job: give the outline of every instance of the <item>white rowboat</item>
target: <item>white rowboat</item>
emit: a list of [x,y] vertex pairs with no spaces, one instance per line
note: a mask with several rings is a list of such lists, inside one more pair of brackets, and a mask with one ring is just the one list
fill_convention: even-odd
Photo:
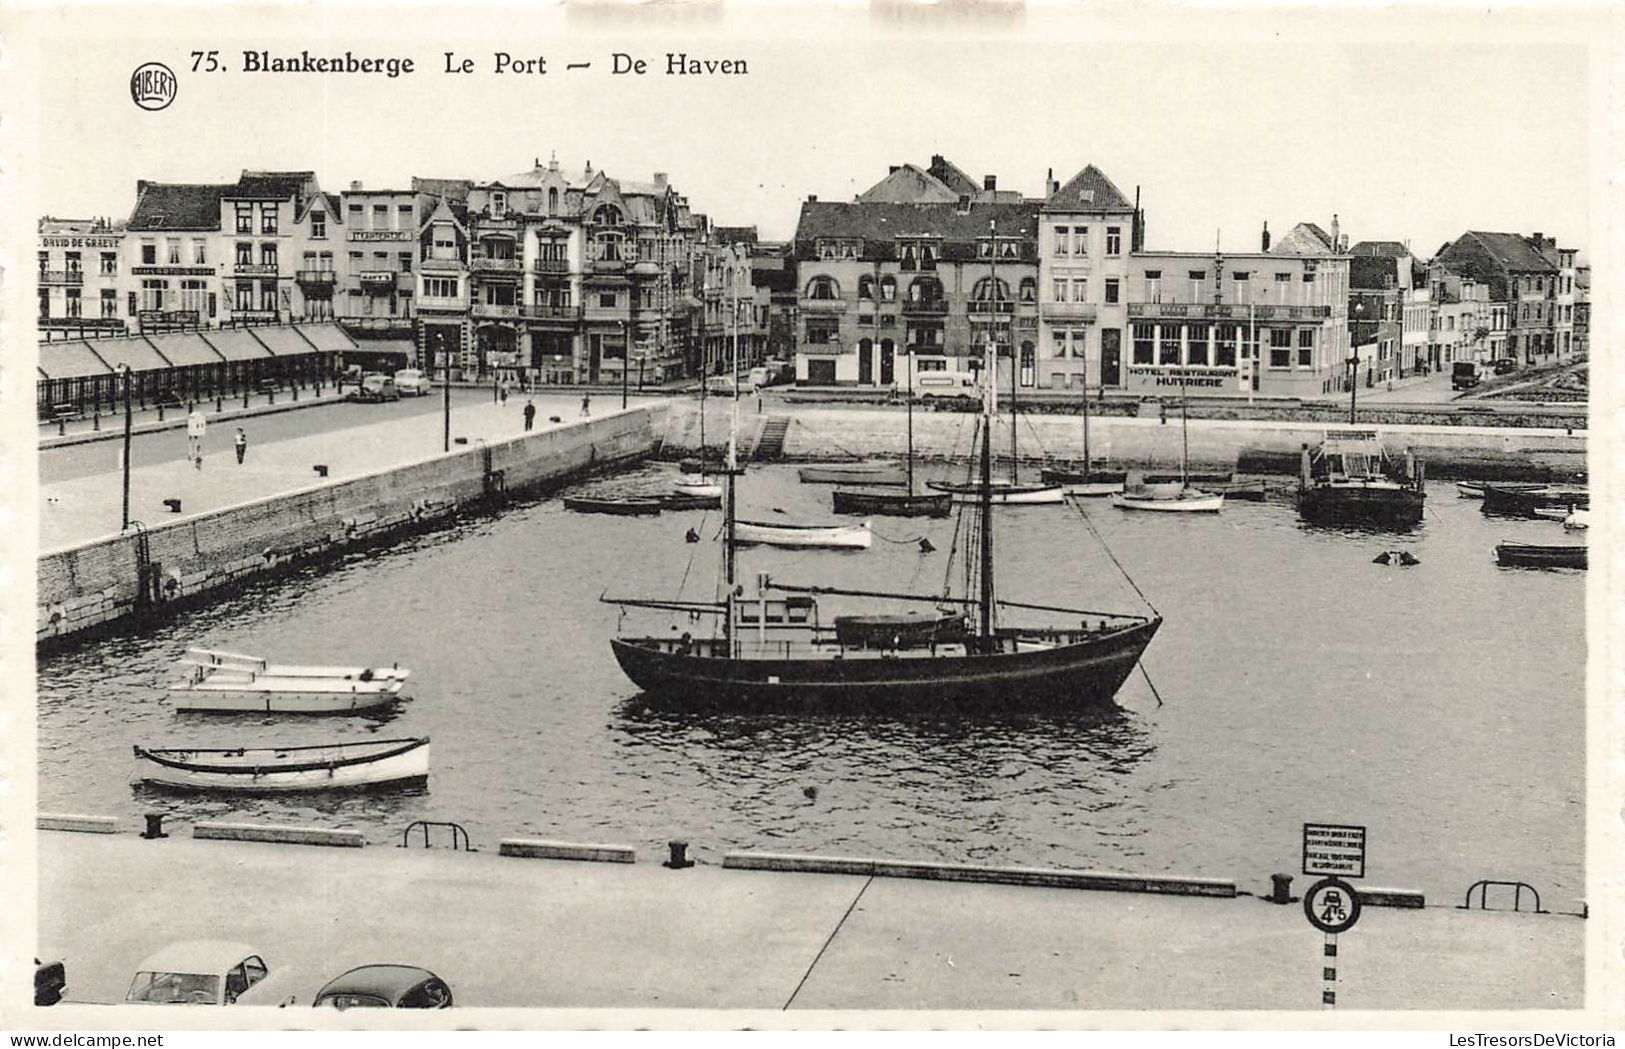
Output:
[[[1039,505],[1062,504],[1065,499],[1065,486],[1058,484],[1040,484],[1012,483],[1006,479],[992,482],[990,489],[990,502],[994,505]],[[934,490],[952,493],[955,502],[975,503],[980,501],[980,487],[976,485],[941,482],[928,482],[928,487]]]
[[866,519],[857,523],[822,524],[815,525],[741,520],[735,522],[734,541],[738,544],[754,544],[784,547],[856,549],[869,549],[872,541],[870,521]]
[[1162,512],[1221,512],[1225,497],[1221,494],[1211,494],[1192,488],[1179,488],[1172,494],[1151,490],[1143,490],[1112,496],[1112,504],[1120,509]]
[[428,737],[296,747],[215,749],[145,749],[136,745],[134,782],[179,789],[272,792],[327,790],[426,780],[429,772],[430,749]]
[[722,493],[722,487],[721,483],[702,476],[687,476],[674,484],[674,493],[678,495],[700,497],[720,497]]
[[191,668],[187,678],[169,686],[170,697],[177,710],[234,712],[239,711],[294,713],[342,713],[371,710],[400,700],[409,671],[398,667],[362,667],[272,664],[258,657],[192,647],[181,662]]

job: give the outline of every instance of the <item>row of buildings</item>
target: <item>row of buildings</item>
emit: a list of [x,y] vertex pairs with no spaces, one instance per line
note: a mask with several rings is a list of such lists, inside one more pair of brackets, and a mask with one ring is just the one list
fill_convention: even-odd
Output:
[[1301,222],[1273,241],[1265,223],[1255,252],[1175,251],[1146,248],[1146,211],[1092,164],[1034,197],[971,178],[941,155],[925,166],[899,164],[852,201],[805,200],[790,244],[761,242],[754,228],[713,225],[661,173],[639,183],[591,167],[565,172],[555,159],[494,182],[413,177],[406,189],[322,190],[313,172],[246,171],[232,184],[139,183],[126,221],[42,219],[39,230],[39,323],[46,338],[74,339],[300,323],[335,322],[360,349],[345,357],[381,367],[413,365],[460,379],[510,379],[542,384],[656,384],[725,370],[736,335],[741,366],[793,356],[796,380],[809,385],[902,386],[914,374],[971,375],[990,336],[1010,365],[1002,380],[1025,388],[1321,396],[1444,368],[1459,360],[1545,363],[1587,352],[1589,270],[1545,235],[1468,231],[1422,262],[1400,240],[1349,241],[1337,223]]
[[[127,221],[42,219],[39,228],[39,324],[44,338],[71,339],[334,321],[356,341],[368,363],[414,365],[462,379],[504,379],[548,383],[657,383],[720,369],[737,336],[741,363],[757,363],[767,351],[775,304],[786,314],[793,308],[794,284],[784,246],[759,243],[752,228],[716,228],[659,173],[646,183],[618,179],[590,166],[571,174],[538,159],[531,170],[493,182],[412,177],[408,189],[370,189],[358,182],[337,193],[322,190],[313,172],[246,171],[232,184],[137,183],[134,207]],[[777,334],[788,354],[789,326],[781,320]]]
[[1329,229],[1304,221],[1273,242],[1266,222],[1254,252],[1152,250],[1146,247],[1146,211],[1091,164],[1063,183],[1049,176],[1039,198],[999,189],[992,174],[978,183],[940,155],[927,166],[899,165],[852,201],[803,203],[792,248],[799,286],[796,379],[806,384],[900,385],[905,355],[916,373],[975,371],[988,338],[995,338],[1011,370],[1000,379],[1026,388],[1123,390],[1154,394],[1181,387],[1197,392],[1314,397],[1448,367],[1453,361],[1514,359],[1522,366],[1563,359],[1586,351],[1587,273],[1570,250],[1541,235],[1470,232],[1447,244],[1425,265],[1395,240],[1349,243],[1334,217]]

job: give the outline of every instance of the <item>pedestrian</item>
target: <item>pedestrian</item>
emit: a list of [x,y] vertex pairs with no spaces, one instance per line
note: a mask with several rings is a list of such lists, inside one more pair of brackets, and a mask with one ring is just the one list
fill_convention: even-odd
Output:
[[1167,422],[1167,407],[1166,402],[1161,402],[1159,406],[1160,408],[1160,424],[1164,426]]
[[194,406],[187,418],[188,456],[200,470],[203,452],[202,448],[206,429],[206,418],[200,409]]
[[757,413],[761,414],[763,405],[762,400],[762,393],[760,387],[755,388],[756,407]]
[[532,430],[536,412],[536,408],[532,400],[527,400],[523,410],[524,428],[527,432]]
[[581,408],[580,415],[585,418],[590,416],[590,393],[584,393]]
[[508,398],[508,384],[504,381],[499,384],[499,399],[501,404],[506,405]]
[[235,433],[234,442],[237,462],[239,465],[243,464],[245,457],[247,445],[247,440],[245,432],[242,427],[237,427]]

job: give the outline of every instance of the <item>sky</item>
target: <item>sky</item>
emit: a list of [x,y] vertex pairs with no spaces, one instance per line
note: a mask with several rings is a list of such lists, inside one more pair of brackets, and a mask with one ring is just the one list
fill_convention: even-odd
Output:
[[[694,2],[642,20],[510,8],[474,13],[374,8],[347,19],[325,5],[179,28],[163,17],[121,23],[73,9],[52,16],[39,56],[59,72],[38,95],[40,209],[56,215],[129,215],[137,180],[232,181],[242,168],[314,169],[325,188],[407,186],[412,175],[501,179],[555,153],[567,169],[584,163],[636,181],[660,171],[718,224],[757,225],[766,239],[790,237],[803,199],[848,200],[896,164],[946,156],[974,178],[996,173],[1000,188],[1038,195],[1049,170],[1061,181],[1092,162],[1147,208],[1149,249],[1254,251],[1264,221],[1277,236],[1301,220],[1329,227],[1334,213],[1351,239],[1405,240],[1424,259],[1467,228],[1547,233],[1585,250],[1590,227],[1592,72],[1583,21],[1438,9],[1411,18],[1383,9],[1356,10],[1334,19],[1146,7],[1104,18],[1066,17],[1050,9],[1013,7],[1016,16],[936,16],[927,8],[830,6],[783,17],[726,15],[721,5]],[[227,66],[241,66],[241,51],[344,53],[413,57],[418,71],[403,78],[191,72],[191,49],[216,49]],[[136,110],[126,88],[130,70],[154,59],[178,72],[177,100],[161,113]],[[747,61],[748,76],[663,76],[667,52]],[[546,75],[493,73],[495,51],[549,60]],[[607,69],[616,50],[649,61],[650,75],[612,77]],[[475,74],[444,74],[445,50],[476,60]],[[564,71],[566,61],[592,62],[590,70]]]

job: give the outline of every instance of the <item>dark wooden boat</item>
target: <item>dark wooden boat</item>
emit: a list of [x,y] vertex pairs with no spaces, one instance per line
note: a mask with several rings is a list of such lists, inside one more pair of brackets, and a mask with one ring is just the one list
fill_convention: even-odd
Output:
[[910,612],[836,616],[834,622],[837,643],[843,646],[858,648],[900,649],[926,647],[938,643],[964,643],[966,632],[963,616],[958,612]]
[[1507,485],[1492,483],[1484,485],[1482,510],[1485,514],[1538,518],[1537,510],[1554,508],[1589,509],[1589,490],[1583,486],[1561,485],[1545,485],[1533,488],[1521,485]]
[[919,493],[907,490],[879,488],[837,488],[832,492],[833,511],[839,514],[872,514],[907,517],[947,517],[951,510],[952,495],[947,493]]
[[1192,472],[1184,475],[1174,474],[1146,473],[1142,476],[1141,481],[1145,485],[1176,483],[1182,483],[1198,486],[1209,493],[1219,491],[1216,486],[1233,482],[1234,472],[1212,472],[1208,473]]
[[1480,499],[1484,498],[1484,490],[1489,484],[1493,483],[1504,489],[1528,491],[1546,487],[1545,483],[1538,482],[1528,483],[1472,481],[1457,481],[1456,485],[1459,496],[1463,498]]
[[1303,448],[1297,504],[1301,518],[1314,524],[1346,524],[1388,528],[1408,528],[1421,522],[1425,495],[1422,466],[1407,453],[1403,464],[1390,456],[1372,431],[1331,432],[1317,449]]
[[1587,569],[1587,546],[1570,544],[1556,545],[1530,544],[1504,541],[1495,547],[1496,558],[1499,565],[1513,567]]
[[1229,500],[1254,501],[1264,501],[1266,491],[1265,482],[1262,478],[1250,480],[1234,480],[1226,482],[1209,482],[1201,485],[1202,490],[1210,493],[1223,495]]
[[675,493],[661,496],[659,501],[663,509],[676,511],[697,509],[701,510],[720,509],[722,505],[722,497],[718,495],[695,495],[683,493]]
[[908,472],[902,464],[891,462],[861,462],[848,464],[836,464],[800,467],[797,474],[803,483],[816,484],[846,484],[900,486],[906,485]]
[[686,475],[701,475],[713,473],[723,464],[723,458],[719,455],[707,455],[703,457],[687,457],[679,460],[679,471]]
[[658,498],[618,498],[564,497],[563,502],[566,509],[576,512],[605,514],[623,516],[656,515],[660,513],[665,502]]
[[1103,484],[1125,484],[1127,477],[1127,471],[1093,469],[1089,470],[1061,467],[1043,467],[1040,472],[1042,482],[1046,484],[1072,485]]

